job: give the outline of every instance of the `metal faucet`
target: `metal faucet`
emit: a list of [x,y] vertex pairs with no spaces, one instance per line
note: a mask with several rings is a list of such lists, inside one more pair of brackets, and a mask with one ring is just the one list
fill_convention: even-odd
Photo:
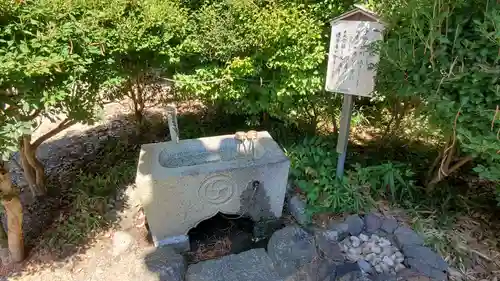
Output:
[[177,111],[175,105],[176,104],[169,104],[166,109],[167,113],[167,117],[169,130],[171,141],[176,141],[174,142],[179,143],[179,131],[177,119]]

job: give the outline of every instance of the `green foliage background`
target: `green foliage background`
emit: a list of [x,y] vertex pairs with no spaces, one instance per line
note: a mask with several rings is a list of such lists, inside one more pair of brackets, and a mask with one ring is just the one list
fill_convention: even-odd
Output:
[[[129,90],[147,73],[172,80],[177,100],[196,99],[230,113],[252,116],[258,119],[265,115],[293,125],[311,125],[314,131],[319,123],[329,123],[338,116],[341,96],[323,91],[329,36],[329,20],[352,8],[353,1],[344,0],[304,1],[223,0],[219,1],[159,0],[77,0],[28,0],[24,1],[0,0],[0,150],[4,159],[19,148],[19,137],[32,133],[38,116],[54,117],[63,112],[73,122],[94,122],[97,110],[109,99],[121,98],[126,91],[116,91],[110,96],[110,90],[130,82]],[[357,114],[370,122],[388,112],[393,116],[422,116],[430,130],[441,132],[440,146],[453,148],[453,162],[469,157],[475,163],[472,167],[480,177],[500,182],[500,114],[495,114],[500,102],[500,8],[496,0],[463,0],[370,0],[369,6],[379,12],[387,24],[385,39],[380,45],[380,58],[375,99],[358,101]]]

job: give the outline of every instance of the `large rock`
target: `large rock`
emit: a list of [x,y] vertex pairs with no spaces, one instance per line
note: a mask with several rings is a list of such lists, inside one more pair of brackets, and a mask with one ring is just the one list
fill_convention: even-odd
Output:
[[324,258],[337,263],[343,262],[345,260],[339,242],[339,234],[337,231],[329,230],[316,230],[315,233],[315,240],[318,251]]
[[306,207],[307,207],[306,203],[297,196],[294,196],[289,200],[288,205],[288,209],[290,213],[296,220],[299,224],[303,225],[307,225],[309,222],[309,217],[306,212]]
[[170,247],[163,247],[159,248],[156,248],[145,256],[144,260],[147,267],[150,272],[157,276],[156,280],[161,281],[183,281],[185,276],[186,268],[186,262],[183,256],[179,254]]
[[376,233],[380,228],[382,224],[382,218],[379,216],[373,213],[369,213],[371,214],[367,214],[364,218],[364,220],[366,232],[371,233]]
[[195,264],[189,266],[186,276],[186,281],[272,281],[284,281],[273,268],[271,260],[264,249],[254,249],[235,255],[225,256],[219,259],[205,261]]
[[398,227],[398,223],[396,219],[392,218],[384,218],[381,225],[381,229],[387,233],[389,234],[393,234],[394,232]]
[[335,280],[338,281],[371,281],[371,280],[368,276],[364,274],[360,271],[353,271],[343,275],[338,275]]
[[345,222],[348,226],[348,231],[350,235],[357,236],[363,231],[364,225],[364,221],[357,215],[350,215],[352,216],[348,216],[345,220]]
[[[397,280],[395,281],[431,281],[431,278],[427,277],[416,271],[411,269],[405,269],[397,273],[396,278],[397,276]],[[375,281],[384,281],[382,280],[372,280]]]
[[344,240],[349,234],[349,225],[346,223],[342,223],[334,222],[329,225],[329,230],[335,233],[335,234],[338,238],[336,239],[339,241]]
[[423,238],[414,231],[408,227],[404,226],[399,226],[394,232],[394,234],[395,240],[398,245],[398,247],[403,248],[401,247],[412,245],[421,245],[425,244]]
[[311,262],[303,266],[300,270],[290,277],[286,278],[286,281],[327,281],[334,280],[336,272],[336,266],[330,261],[326,259],[313,259]]
[[313,236],[297,226],[288,226],[274,233],[270,239],[267,247],[269,255],[277,271],[281,276],[286,277],[292,275],[300,268],[306,264],[311,262],[317,255],[316,249]]
[[444,259],[427,247],[415,245],[410,245],[402,248],[402,250],[407,259],[406,259],[405,263],[412,269],[435,280],[446,280],[447,277],[448,265],[444,260]]

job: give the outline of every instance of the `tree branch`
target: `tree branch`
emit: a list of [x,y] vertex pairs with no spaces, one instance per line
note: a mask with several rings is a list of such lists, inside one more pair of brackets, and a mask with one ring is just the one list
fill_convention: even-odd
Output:
[[26,118],[29,122],[30,121],[34,119],[39,116],[39,115],[42,111],[42,109],[36,109],[33,113]]
[[474,160],[473,159],[473,157],[469,155],[463,158],[452,166],[448,171],[448,174],[450,174],[452,173],[470,161]]
[[67,118],[66,118],[55,128],[46,133],[38,138],[36,141],[31,144],[34,149],[38,148],[41,144],[52,137],[56,135],[60,132],[68,128],[76,123],[77,122],[71,119]]

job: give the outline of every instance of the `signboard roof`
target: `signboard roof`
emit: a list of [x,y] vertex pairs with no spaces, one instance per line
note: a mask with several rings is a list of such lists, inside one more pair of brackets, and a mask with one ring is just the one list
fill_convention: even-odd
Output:
[[[367,20],[379,22],[383,23],[377,15],[372,11],[363,6],[363,5],[356,4],[354,5],[356,8],[341,15],[331,20],[331,24],[333,24],[341,20],[349,20],[351,17],[359,15],[364,16],[363,20]],[[361,20],[359,19],[353,19],[356,20]]]

